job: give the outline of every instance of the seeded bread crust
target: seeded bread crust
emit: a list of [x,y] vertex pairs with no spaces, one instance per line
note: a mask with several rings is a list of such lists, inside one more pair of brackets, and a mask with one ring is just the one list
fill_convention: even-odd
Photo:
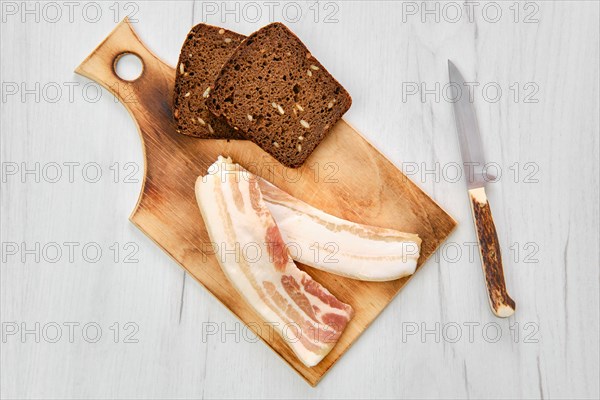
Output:
[[216,80],[206,106],[214,115],[225,118],[230,125],[239,129],[245,137],[253,141],[287,167],[297,168],[302,165],[331,128],[349,108],[352,101],[350,95],[310,53],[300,39],[281,23],[272,23],[255,32],[243,41],[223,67]]
[[206,103],[210,89],[222,67],[245,37],[229,30],[205,24],[198,24],[192,28],[183,44],[176,70],[176,77],[173,104],[173,115],[177,124],[177,132],[187,135],[202,138],[213,138],[243,139],[242,135],[230,127],[224,119],[216,117],[207,110]]

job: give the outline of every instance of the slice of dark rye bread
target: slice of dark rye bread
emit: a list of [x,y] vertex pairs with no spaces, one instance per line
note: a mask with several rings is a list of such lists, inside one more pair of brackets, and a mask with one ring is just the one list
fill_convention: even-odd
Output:
[[300,39],[281,23],[272,23],[257,31],[244,40],[224,66],[216,80],[207,103],[208,108],[214,115],[224,117],[231,126],[239,129],[245,137],[253,141],[287,167],[300,167],[327,133],[349,108],[351,104],[351,96],[310,53]]
[[208,93],[223,65],[246,36],[222,28],[204,24],[198,24],[192,28],[183,44],[176,70],[176,77],[173,104],[173,115],[180,133],[201,138],[216,138],[239,139],[244,138],[241,134],[230,127],[224,119],[216,117],[208,111],[205,104],[208,97]]

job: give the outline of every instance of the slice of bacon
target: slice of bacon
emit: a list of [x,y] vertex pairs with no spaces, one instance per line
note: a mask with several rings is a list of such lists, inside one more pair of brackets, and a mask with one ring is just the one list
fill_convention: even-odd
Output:
[[[289,254],[277,225],[263,199],[258,183],[258,178],[220,155],[218,159],[209,169],[207,175],[197,179],[195,187],[197,201],[220,266],[235,288],[269,326],[278,332],[302,362],[309,367],[316,365],[328,354],[338,340],[354,313],[351,306],[340,301],[306,273],[297,268]],[[261,321],[253,321],[261,326]]]
[[412,275],[415,271],[420,252],[421,240],[418,235],[390,229],[360,224],[345,220],[326,213],[292,196],[263,179],[259,179],[259,185],[264,199],[278,226],[294,260],[321,270],[355,279],[369,281],[389,281]]

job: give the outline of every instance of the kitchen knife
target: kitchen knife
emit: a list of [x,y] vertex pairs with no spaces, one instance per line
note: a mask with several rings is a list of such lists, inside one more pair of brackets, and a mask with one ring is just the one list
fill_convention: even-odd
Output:
[[453,107],[463,164],[468,171],[467,176],[467,186],[473,217],[478,238],[482,267],[486,284],[490,306],[494,314],[499,317],[509,317],[515,312],[515,303],[507,293],[504,276],[499,242],[490,207],[485,191],[485,184],[491,178],[485,175],[485,162],[480,134],[475,111],[469,95],[465,95],[465,80],[452,62],[448,59],[449,77],[450,84],[459,88]]

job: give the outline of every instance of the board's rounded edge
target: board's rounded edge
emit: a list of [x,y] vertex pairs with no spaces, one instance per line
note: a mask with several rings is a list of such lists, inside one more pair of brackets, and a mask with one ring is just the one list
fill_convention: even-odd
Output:
[[[143,199],[145,191],[148,169],[148,163],[144,136],[134,108],[143,108],[143,101],[132,102],[124,98],[115,87],[114,82],[121,82],[125,84],[133,84],[145,75],[155,73],[160,74],[163,69],[175,70],[162,60],[148,48],[136,33],[127,16],[113,28],[113,29],[74,70],[74,72],[98,83],[115,96],[126,109],[134,121],[139,136],[142,149],[143,167],[143,177],[137,201],[130,214],[129,220],[133,221]],[[116,74],[114,67],[119,58],[126,53],[134,54],[141,59],[143,67],[142,74],[133,81],[124,80]]]

